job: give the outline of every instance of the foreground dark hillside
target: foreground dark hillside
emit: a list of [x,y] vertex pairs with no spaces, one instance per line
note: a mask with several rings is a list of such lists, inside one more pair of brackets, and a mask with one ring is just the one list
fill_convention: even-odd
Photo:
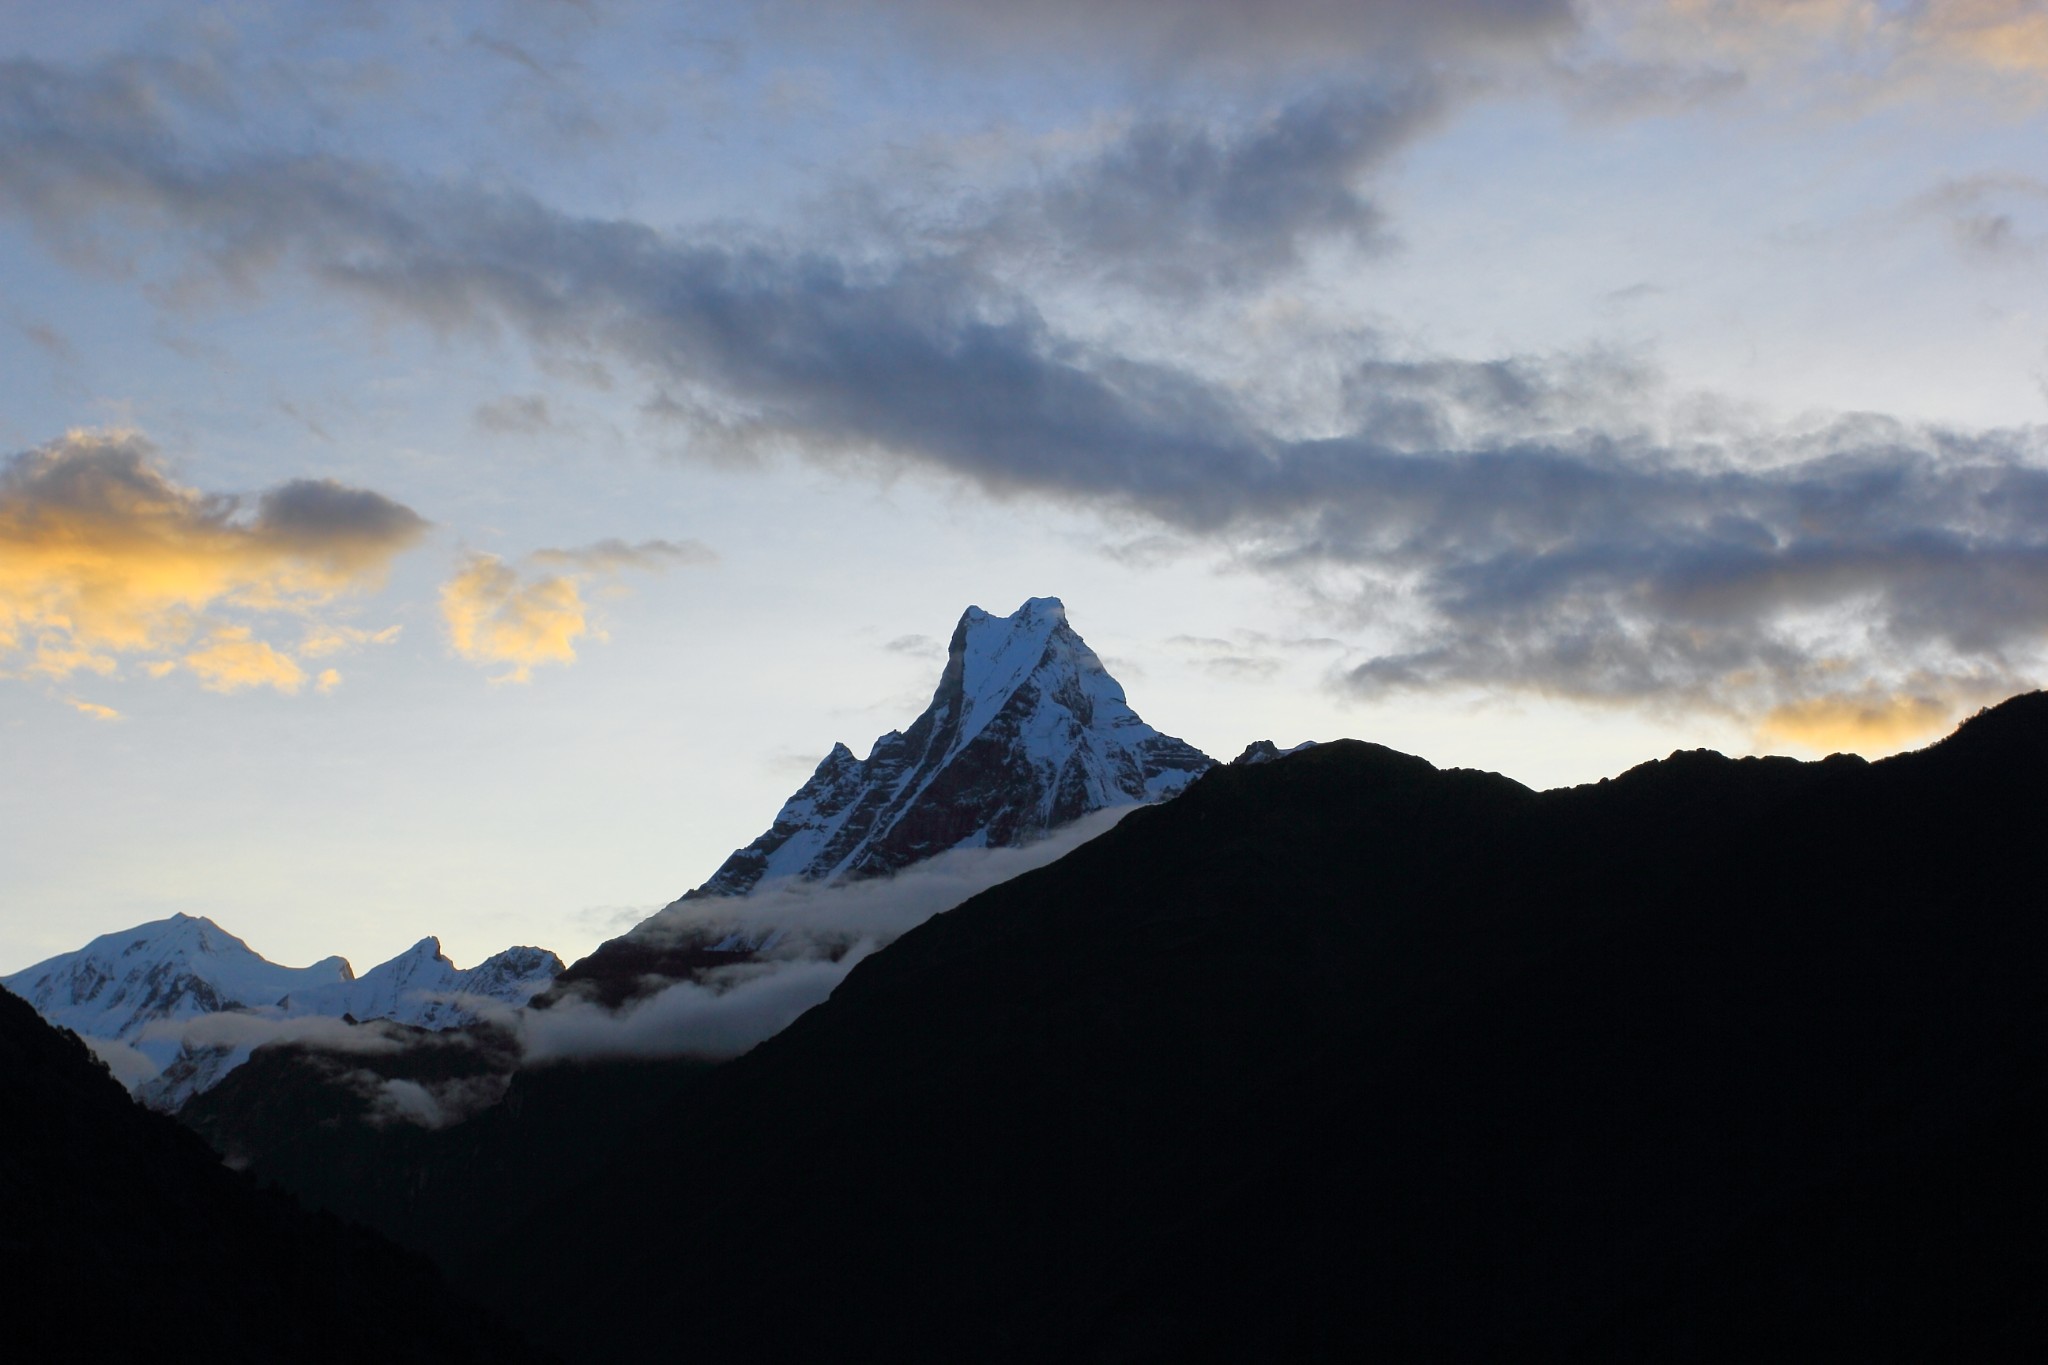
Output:
[[[455,1146],[413,1151],[409,1195],[366,1211],[435,1239],[455,1275],[494,1295],[516,1295],[550,1325],[552,1345],[593,1362],[683,1349],[698,1360],[1728,1359],[2037,1357],[2048,1334],[2048,926],[2037,853],[2048,810],[2048,698],[2036,693],[1987,712],[1932,750],[1871,764],[1677,754],[1596,786],[1537,795],[1497,775],[1440,770],[1389,749],[1336,743],[1258,767],[1221,768],[1058,863],[976,897],[860,965],[829,1002],[744,1058],[670,1086],[665,1100],[609,1122],[598,1095],[624,1073],[588,1072],[552,1112],[544,1094],[515,1115],[449,1130],[464,1165],[555,1180],[548,1218],[525,1205],[492,1228],[482,1186],[442,1180]],[[606,1159],[570,1169],[578,1129],[605,1136]]]
[[0,1075],[7,1093],[0,1111],[0,1291],[8,1306],[0,1321],[0,1338],[10,1359],[248,1362],[305,1361],[519,1362],[539,1359],[508,1322],[454,1295],[430,1263],[358,1228],[315,1214],[227,1169],[205,1144],[170,1120],[138,1107],[72,1034],[52,1029],[20,998],[0,989]]

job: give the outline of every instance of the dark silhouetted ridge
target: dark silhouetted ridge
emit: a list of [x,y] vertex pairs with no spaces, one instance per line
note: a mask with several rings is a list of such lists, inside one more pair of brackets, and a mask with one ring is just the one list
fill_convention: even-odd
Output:
[[7,1304],[0,1333],[10,1359],[247,1362],[516,1362],[539,1360],[504,1315],[487,1312],[452,1292],[429,1262],[361,1229],[315,1214],[227,1169],[205,1144],[173,1121],[138,1107],[73,1034],[49,1027],[21,998],[0,989],[0,1212],[0,1281]]
[[[1053,1361],[2035,1359],[2048,1338],[2048,918],[2041,911],[2038,845],[2048,822],[2048,699],[2031,694],[1982,714],[1941,745],[1876,763],[1676,754],[1597,784],[1548,792],[1351,741],[1209,772],[1171,803],[1143,809],[1062,860],[985,892],[860,963],[832,998],[741,1059],[680,1077],[595,1068],[410,1150],[404,1200],[362,1210],[414,1228],[467,1229],[437,1253],[475,1291],[528,1305],[564,1354],[595,1363],[686,1349],[693,1360]],[[489,1201],[550,1189],[547,1224]]]

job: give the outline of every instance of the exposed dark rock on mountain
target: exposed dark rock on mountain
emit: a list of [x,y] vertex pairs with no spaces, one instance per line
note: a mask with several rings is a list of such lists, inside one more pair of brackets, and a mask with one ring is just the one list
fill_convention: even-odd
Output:
[[434,1030],[478,1023],[480,1006],[519,1007],[562,971],[560,958],[546,949],[514,946],[467,970],[455,968],[432,936],[358,977],[339,955],[300,969],[271,963],[209,918],[179,914],[98,937],[79,949],[47,959],[0,980],[0,984],[29,1001],[48,1022],[77,1032],[105,1059],[123,1064],[122,1078],[142,1102],[162,1112],[173,1112],[244,1062],[253,1043],[191,1042],[171,1027],[225,1012],[249,1013],[271,1020],[311,1015],[363,1021],[384,1019]]
[[1033,598],[1007,618],[968,607],[951,637],[947,662],[928,708],[906,729],[879,737],[864,760],[837,744],[756,841],[733,853],[708,881],[627,934],[606,943],[560,976],[558,986],[616,1006],[650,982],[694,978],[757,958],[774,931],[736,931],[694,907],[691,930],[677,933],[671,913],[691,902],[745,895],[775,880],[844,881],[884,876],[952,849],[1018,847],[1100,809],[1160,800],[1178,792],[1214,762],[1192,746],[1151,728],[1131,709],[1120,686],[1070,624],[1059,598]]
[[[1597,785],[1546,793],[1351,741],[1210,772],[1172,803],[1140,811],[1059,862],[989,890],[860,963],[831,999],[741,1059],[683,1075],[591,1067],[416,1144],[354,1207],[435,1252],[475,1290],[528,1304],[566,1354],[597,1362],[673,1348],[685,1322],[692,1359],[993,1361],[1969,1359],[2036,1359],[2048,1337],[2048,943],[2036,852],[2048,815],[2048,696],[2033,693],[1975,718],[1938,746],[1878,763],[1674,755]],[[548,1190],[557,1217],[535,1235],[524,1193]]]
[[453,1294],[430,1263],[362,1229],[307,1212],[287,1196],[228,1170],[205,1144],[171,1120],[138,1107],[73,1034],[50,1027],[19,997],[0,989],[0,1074],[8,1092],[0,1111],[0,1280],[8,1307],[0,1323],[0,1343],[12,1360],[272,1362],[518,1362],[542,1359],[523,1343],[506,1314],[488,1312]]
[[1306,741],[1287,749],[1282,749],[1272,740],[1259,740],[1251,743],[1235,759],[1231,760],[1232,766],[1243,766],[1266,763],[1291,754],[1315,747],[1315,741]]
[[1072,627],[1058,598],[1033,598],[1007,618],[968,607],[951,636],[946,665],[929,706],[908,729],[879,737],[863,761],[838,744],[760,838],[732,855],[695,895],[743,895],[769,876],[817,880],[882,875],[956,846],[1011,847],[1106,806],[1156,800],[1176,792],[1213,763],[1200,751],[1145,724],[1127,704],[1123,690]]

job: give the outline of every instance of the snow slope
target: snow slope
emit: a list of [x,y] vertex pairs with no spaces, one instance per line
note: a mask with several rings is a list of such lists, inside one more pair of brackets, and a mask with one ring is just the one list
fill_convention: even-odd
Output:
[[555,953],[539,948],[515,946],[468,970],[460,969],[442,953],[438,938],[429,936],[398,956],[353,979],[293,991],[278,1002],[286,1017],[347,1015],[359,1021],[383,1019],[436,1031],[477,1021],[478,1011],[462,997],[518,1007],[547,986],[564,967]]
[[1059,598],[1032,598],[1007,618],[970,606],[953,632],[944,671],[929,706],[908,729],[880,736],[864,760],[837,744],[804,786],[787,801],[768,831],[732,855],[693,896],[743,895],[772,879],[835,880],[884,875],[951,848],[1015,846],[1097,809],[1159,800],[1176,793],[1213,763],[1197,749],[1146,724],[1129,705],[1122,688],[1069,623]]
[[[516,1008],[547,986],[564,967],[555,953],[532,947],[513,947],[468,970],[457,969],[431,937],[358,977],[339,955],[300,969],[272,964],[208,918],[181,914],[100,937],[75,952],[59,955],[0,980],[52,1023],[79,1033],[153,1109],[173,1110],[235,1068],[262,1042],[294,1035],[287,1021],[345,1017],[364,1024],[378,1019],[436,1031],[475,1023],[485,1000]],[[234,1029],[208,1028],[207,1020],[235,1015]]]
[[284,967],[266,960],[208,918],[180,915],[100,936],[76,951],[54,957],[0,979],[0,984],[26,999],[46,1020],[86,1037],[134,1041],[150,1023],[185,1019],[218,1011],[271,1005],[290,993],[350,982],[354,974],[345,958],[332,956],[305,968]]

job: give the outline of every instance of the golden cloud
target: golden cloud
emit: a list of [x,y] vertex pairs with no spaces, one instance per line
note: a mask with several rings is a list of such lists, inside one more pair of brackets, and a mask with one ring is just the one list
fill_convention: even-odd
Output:
[[63,699],[77,711],[95,719],[111,721],[121,719],[121,713],[112,707],[68,697]]
[[1956,718],[1958,703],[1922,695],[1868,693],[1814,698],[1780,706],[1769,712],[1759,727],[1759,738],[1768,744],[1787,744],[1821,752],[1849,751],[1874,756],[1898,751],[1949,727]]
[[305,681],[305,672],[293,659],[254,637],[247,627],[217,627],[205,645],[183,657],[183,663],[201,678],[202,687],[226,694],[266,685],[288,694],[297,692]]
[[575,661],[575,641],[589,632],[587,613],[576,578],[566,574],[551,574],[528,580],[493,554],[471,553],[441,592],[441,606],[456,654],[474,663],[508,668],[492,681],[527,682],[535,665]]
[[298,647],[299,656],[307,658],[319,658],[371,644],[383,645],[395,642],[401,634],[402,626],[394,625],[375,630],[328,624],[316,624],[308,628]]
[[[255,685],[282,687],[298,666],[283,654],[250,638],[246,627],[222,628],[213,616],[240,611],[312,616],[341,597],[380,584],[394,557],[422,537],[428,524],[406,507],[372,492],[324,480],[294,480],[248,500],[182,487],[163,470],[146,438],[129,431],[77,431],[0,464],[0,656],[27,655],[26,671],[59,679],[83,670],[109,675],[122,655],[157,655],[142,666],[153,677],[169,673],[177,657],[219,691]],[[315,625],[307,637],[318,642],[336,630]]]
[[606,638],[592,623],[583,590],[595,579],[599,598],[620,595],[625,590],[611,579],[625,570],[658,572],[677,565],[702,565],[716,562],[716,554],[698,541],[649,540],[634,544],[611,538],[581,548],[537,550],[526,556],[524,572],[491,553],[471,552],[441,592],[442,610],[456,654],[476,664],[507,667],[492,682],[527,682],[534,667],[547,663],[571,664],[576,659],[575,642],[581,637]]

